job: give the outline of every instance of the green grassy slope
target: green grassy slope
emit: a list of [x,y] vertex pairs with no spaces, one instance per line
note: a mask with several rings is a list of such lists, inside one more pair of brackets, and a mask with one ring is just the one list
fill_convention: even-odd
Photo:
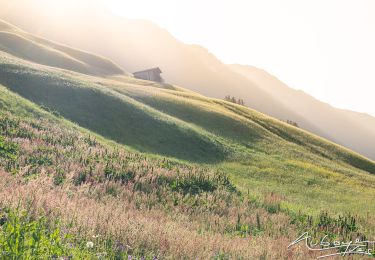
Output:
[[104,75],[109,75],[122,74],[125,72],[122,69],[107,59],[82,51],[76,50],[35,36],[27,33],[12,25],[0,19],[0,50],[4,51],[20,58],[46,65],[65,69],[87,74]]
[[[198,257],[209,258],[222,255],[248,257],[255,254],[247,248],[247,241],[243,238],[241,244],[233,248],[227,247],[240,237],[236,212],[241,209],[242,217],[247,218],[251,214],[261,214],[262,220],[266,221],[265,211],[258,207],[243,204],[238,194],[225,175],[205,168],[180,163],[164,158],[152,158],[132,151],[98,136],[40,108],[34,104],[16,95],[0,85],[0,248],[3,259],[44,259],[59,258],[82,259],[129,259],[128,255],[146,259],[176,259]],[[234,251],[239,248],[243,248],[241,253]],[[86,247],[89,240],[93,247]],[[195,245],[196,241],[200,243],[200,248]],[[205,236],[202,231],[210,231]],[[211,223],[215,218],[215,226]],[[252,228],[254,232],[260,232]]]
[[[135,79],[105,66],[112,63],[95,56],[27,35],[0,21],[0,100],[0,208],[9,207],[5,213],[0,210],[0,221],[4,214],[8,218],[38,226],[44,231],[45,243],[38,253],[43,254],[47,249],[61,254],[73,254],[82,258],[93,259],[104,251],[111,257],[127,258],[127,254],[152,257],[158,255],[171,259],[192,258],[264,258],[264,244],[268,249],[267,258],[274,259],[285,257],[287,243],[302,231],[329,232],[342,239],[347,239],[354,233],[370,237],[375,235],[375,162],[319,137],[248,108],[221,100],[208,98],[180,87]],[[34,195],[41,205],[32,205],[31,216],[16,216],[12,213],[20,199],[27,204]],[[98,239],[99,248],[90,251],[85,245],[88,238],[92,240],[94,230],[103,234],[103,239]],[[12,228],[7,223],[7,232],[0,228],[0,252],[12,234]],[[57,242],[52,234],[56,228],[73,232]],[[118,250],[118,241],[130,243],[132,249]],[[48,222],[34,220],[40,211],[47,216]],[[28,232],[26,244],[37,237]],[[48,223],[57,216],[62,225]],[[354,216],[356,223],[347,223]],[[14,190],[15,196],[7,195]],[[248,245],[253,240],[254,248]],[[74,247],[65,247],[73,242]]]
[[[162,113],[116,92],[97,84],[82,80],[79,76],[67,75],[61,72],[39,69],[15,64],[13,58],[4,58],[0,72],[1,81],[12,90],[29,99],[57,111],[67,118],[118,142],[127,144],[140,150],[163,154],[191,160],[207,159],[208,161],[222,159],[225,153],[217,140],[213,140],[209,133],[200,133],[194,126],[182,123],[178,119],[169,117]],[[28,81],[28,88],[23,84]]]
[[[253,197],[255,191],[239,193],[225,174],[211,165],[202,166],[135,152],[75,125],[62,118],[55,111],[49,112],[17,95],[0,85],[0,249],[4,258],[48,259],[53,258],[90,259],[156,259],[189,259],[193,258],[214,259],[281,259],[287,256],[297,259],[315,259],[317,255],[295,248],[289,251],[286,246],[302,232],[309,231],[315,235],[327,234],[342,241],[358,235],[372,236],[374,232],[372,218],[346,214],[344,218],[322,213],[316,217],[285,211],[281,204],[285,198],[276,192],[265,194],[264,198]],[[271,165],[290,165],[279,156],[264,155],[258,151],[252,151],[254,164],[261,168],[267,163]],[[327,176],[332,175],[327,167],[310,166],[306,165],[295,165],[303,170],[300,175],[319,174],[323,169]],[[303,185],[304,178],[290,168],[290,177],[286,176],[283,185],[294,177]],[[362,173],[354,176],[374,184],[373,175]],[[354,194],[356,186],[345,183],[347,192]],[[326,180],[312,184],[323,188],[330,183]],[[226,172],[241,174],[238,170],[224,167]],[[206,101],[202,96],[190,97],[195,100]],[[336,174],[345,180],[343,169]],[[255,181],[254,177],[247,176],[246,181]],[[273,180],[268,175],[270,186]],[[184,96],[192,94],[180,92]],[[335,201],[325,201],[334,205]],[[372,188],[369,184],[368,189],[372,192]],[[368,200],[365,193],[363,199]]]
[[118,77],[102,78],[65,71],[23,61],[2,52],[0,60],[0,83],[24,97],[52,111],[56,111],[64,117],[107,138],[144,152],[168,156],[193,162],[209,164],[230,174],[237,185],[242,191],[249,191],[261,200],[267,194],[275,192],[283,197],[281,204],[284,208],[296,212],[300,210],[317,213],[322,209],[332,211],[336,213],[349,211],[364,212],[375,212],[375,205],[370,203],[375,193],[374,181],[375,166],[373,162],[357,154],[318,137],[252,110],[220,100],[210,99],[178,87],[147,82],[124,76]]

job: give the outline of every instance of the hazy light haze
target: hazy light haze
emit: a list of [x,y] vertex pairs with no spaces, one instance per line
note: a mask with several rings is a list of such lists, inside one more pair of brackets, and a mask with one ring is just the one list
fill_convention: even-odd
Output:
[[312,1],[290,0],[281,1],[277,0],[258,1],[250,0],[200,1],[196,0],[182,1],[165,0],[155,1],[142,0],[137,1],[112,0],[106,3],[112,11],[127,18],[139,18],[153,21],[168,30],[176,37],[184,42],[199,44],[207,48],[225,63],[238,63],[252,65],[265,69],[278,77],[291,87],[303,90],[323,101],[338,107],[369,113],[375,116],[374,90],[375,86],[375,1],[369,0],[344,1],[340,0],[316,0]]
[[[280,79],[292,88],[300,89],[333,106],[371,114],[375,117],[375,104],[373,100],[375,95],[375,15],[375,1],[369,0],[221,0],[178,0],[131,0],[78,0],[17,0],[31,5],[35,8],[42,8],[53,17],[63,23],[68,21],[71,13],[79,7],[87,8],[95,4],[111,11],[117,15],[127,18],[145,19],[154,22],[167,30],[178,39],[184,42],[202,45],[225,63],[236,63],[255,66],[266,70]],[[0,4],[11,2],[0,0]]]

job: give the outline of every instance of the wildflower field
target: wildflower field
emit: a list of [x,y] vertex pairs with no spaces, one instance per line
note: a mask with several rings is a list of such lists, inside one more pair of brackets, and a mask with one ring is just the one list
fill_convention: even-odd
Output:
[[3,169],[0,173],[0,249],[3,258],[44,259],[190,259],[248,259],[252,258],[277,259],[291,255],[296,258],[306,259],[308,253],[301,248],[287,250],[287,245],[306,229],[315,234],[329,232],[332,236],[348,238],[364,231],[362,224],[351,221],[355,216],[346,216],[345,220],[325,213],[316,218],[302,213],[298,214],[282,209],[281,204],[284,198],[275,193],[269,193],[262,199],[258,199],[250,192],[241,192],[232,182],[225,172],[214,167],[185,163],[171,159],[143,154],[114,143],[68,122],[1,88],[0,141],[1,165]]

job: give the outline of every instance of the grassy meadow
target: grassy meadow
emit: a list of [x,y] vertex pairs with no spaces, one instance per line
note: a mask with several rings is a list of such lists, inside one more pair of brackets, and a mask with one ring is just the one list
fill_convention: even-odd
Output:
[[[323,231],[332,233],[337,237],[347,237],[367,231],[365,227],[330,215],[327,222],[322,212],[316,218],[302,213],[294,214],[283,210],[284,197],[275,192],[263,193],[264,197],[255,197],[256,191],[241,192],[234,184],[224,171],[205,165],[199,165],[161,157],[142,154],[107,140],[42,109],[1,87],[0,92],[1,113],[0,118],[1,137],[0,141],[1,165],[4,170],[0,172],[0,216],[1,222],[0,246],[5,258],[24,258],[46,259],[52,257],[80,259],[125,259],[130,256],[135,259],[216,259],[283,258],[287,255],[303,259],[310,255],[300,249],[287,250],[287,244],[305,229],[317,234]],[[355,216],[347,214],[348,219]]]
[[[356,153],[304,131],[245,107],[222,100],[208,98],[180,87],[167,84],[159,84],[135,79],[124,74],[112,63],[102,58],[27,35],[6,24],[0,24],[0,28],[13,36],[0,34],[0,173],[0,258],[9,259],[269,259],[309,259],[318,256],[302,247],[287,249],[289,243],[307,230],[316,237],[326,234],[333,239],[375,238],[375,205],[373,201],[375,193],[375,163]],[[35,44],[47,57],[46,62],[19,51],[10,40],[23,44]],[[50,55],[57,59],[65,58],[63,63],[48,63]],[[72,59],[84,67],[71,68]]]

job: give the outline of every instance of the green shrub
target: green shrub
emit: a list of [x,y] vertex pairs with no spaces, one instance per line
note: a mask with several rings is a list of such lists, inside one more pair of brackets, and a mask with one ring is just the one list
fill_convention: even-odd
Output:
[[87,173],[84,171],[80,172],[79,172],[77,176],[74,179],[74,183],[77,187],[78,186],[86,182],[87,177]]
[[177,179],[171,184],[172,190],[179,191],[181,191],[186,194],[189,193],[195,195],[193,194],[198,194],[202,192],[212,192],[217,189],[217,185],[213,182],[209,180],[204,178],[200,178],[196,176],[192,176],[191,178],[187,178]]
[[108,164],[107,164],[104,170],[104,174],[107,179],[117,181],[115,182],[120,182],[124,184],[130,182],[128,181],[133,181],[136,175],[134,171],[129,170],[123,171],[124,170],[118,171],[112,166]]
[[27,163],[30,164],[34,166],[51,166],[53,163],[52,159],[47,155],[40,154],[36,154],[34,155],[33,155],[27,159]]
[[19,154],[19,147],[17,144],[7,141],[6,141],[4,137],[0,136],[0,163],[2,163],[6,171],[11,172],[19,167],[17,165],[17,161]]
[[0,136],[0,158],[2,158],[10,160],[16,160],[18,156],[19,152],[19,148],[17,144],[4,140],[6,139],[2,136]]
[[54,172],[53,181],[55,185],[60,185],[64,183],[62,182],[64,182],[66,178],[65,173],[62,169],[57,169],[55,173]]
[[177,191],[181,192],[185,194],[199,194],[203,192],[212,192],[216,190],[220,187],[224,188],[231,192],[235,192],[236,190],[225,174],[217,172],[213,177],[205,173],[193,174],[186,174],[177,176],[177,178],[171,181],[170,186],[173,191]]
[[66,256],[66,251],[61,241],[60,229],[56,228],[55,229],[48,227],[44,218],[32,219],[25,211],[21,212],[7,210],[0,213],[2,216],[3,222],[0,228],[0,250],[2,253],[2,259],[44,259],[63,256]]
[[111,196],[116,197],[118,196],[119,192],[116,186],[112,185],[107,185],[105,191],[105,193]]
[[327,235],[332,238],[349,239],[355,238],[362,236],[360,227],[357,219],[358,217],[350,214],[342,215],[337,216],[331,215],[327,212],[320,212],[320,214],[315,217],[310,215],[302,214],[291,214],[291,224],[296,225],[299,232],[308,232],[314,237],[322,236]]

